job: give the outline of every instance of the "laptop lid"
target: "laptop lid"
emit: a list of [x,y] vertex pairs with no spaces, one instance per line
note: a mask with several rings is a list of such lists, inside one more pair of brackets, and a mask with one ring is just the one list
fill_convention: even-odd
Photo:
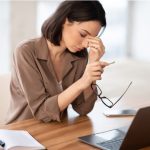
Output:
[[[150,107],[146,107],[139,110],[134,119],[128,131],[128,128],[122,128],[111,130],[104,132],[99,133],[85,136],[81,137],[79,137],[80,140],[86,143],[97,147],[106,150],[113,149],[118,150],[116,149],[125,150],[130,149],[135,150],[145,147],[150,146]],[[112,147],[114,148],[111,148]]]
[[150,146],[150,107],[145,107],[147,108],[142,108],[137,112],[136,116],[133,121],[124,139],[120,148],[120,150],[125,150],[130,149],[134,150],[139,149],[141,148]]

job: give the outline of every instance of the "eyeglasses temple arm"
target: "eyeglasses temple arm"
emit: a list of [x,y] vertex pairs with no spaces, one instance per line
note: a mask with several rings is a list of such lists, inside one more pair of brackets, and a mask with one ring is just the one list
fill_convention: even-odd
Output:
[[125,94],[131,85],[132,84],[132,80],[124,92],[120,97],[113,105],[115,105]]

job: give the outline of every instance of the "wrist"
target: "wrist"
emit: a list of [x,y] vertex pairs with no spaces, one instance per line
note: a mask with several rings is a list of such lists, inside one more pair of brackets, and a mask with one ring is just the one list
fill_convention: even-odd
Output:
[[87,87],[88,87],[90,86],[86,84],[82,78],[81,77],[78,81],[79,86],[80,90],[84,91]]
[[89,58],[88,63],[89,64],[99,61],[99,59],[90,60]]

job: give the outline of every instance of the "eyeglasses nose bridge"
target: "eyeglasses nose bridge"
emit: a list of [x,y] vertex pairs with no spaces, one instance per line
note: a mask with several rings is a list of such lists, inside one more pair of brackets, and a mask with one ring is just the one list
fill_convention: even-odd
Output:
[[[101,97],[102,93],[102,91],[98,85],[97,84],[93,84],[92,82],[91,87],[94,93],[100,98],[104,105],[108,106],[107,107],[111,108],[122,98],[129,88],[131,86],[132,82],[133,81],[131,81],[128,86],[124,92],[116,102],[114,103],[106,97],[104,96],[105,97]],[[104,101],[103,99],[105,98],[113,105],[107,105]],[[97,87],[100,91],[100,94],[97,93],[97,89]],[[96,88],[96,89],[94,89],[95,86]],[[93,86],[94,86],[94,87],[93,87]]]

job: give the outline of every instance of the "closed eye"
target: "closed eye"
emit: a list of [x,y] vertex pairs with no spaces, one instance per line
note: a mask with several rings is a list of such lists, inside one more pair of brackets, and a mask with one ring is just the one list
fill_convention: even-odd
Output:
[[84,38],[85,36],[86,38],[86,34],[84,34],[80,33],[80,36]]

